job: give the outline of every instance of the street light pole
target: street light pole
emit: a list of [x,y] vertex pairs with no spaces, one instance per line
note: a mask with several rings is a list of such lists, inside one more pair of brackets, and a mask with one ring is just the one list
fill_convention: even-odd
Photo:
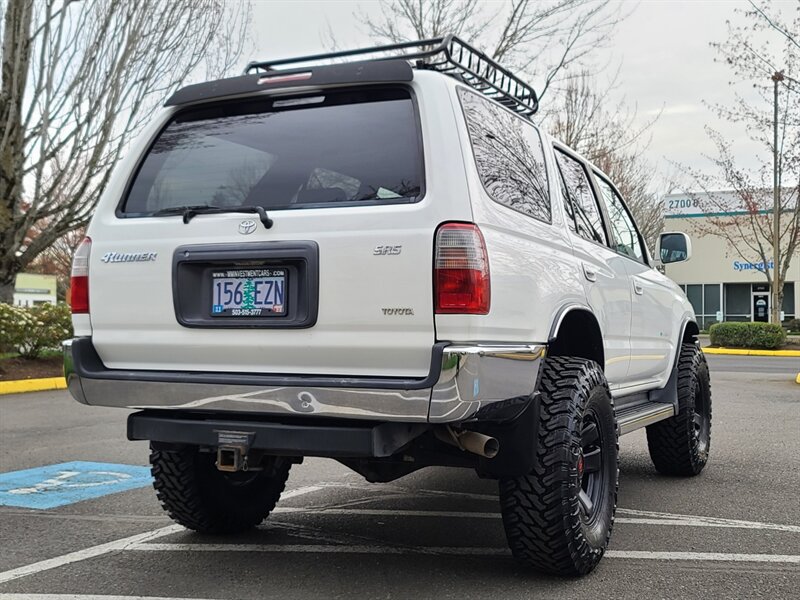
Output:
[[780,238],[779,234],[780,214],[780,202],[778,168],[778,88],[779,82],[784,81],[783,72],[777,71],[771,77],[774,84],[774,125],[773,168],[773,255],[771,323],[780,324],[780,312],[781,306],[779,305],[780,291],[778,274],[779,270],[779,248]]

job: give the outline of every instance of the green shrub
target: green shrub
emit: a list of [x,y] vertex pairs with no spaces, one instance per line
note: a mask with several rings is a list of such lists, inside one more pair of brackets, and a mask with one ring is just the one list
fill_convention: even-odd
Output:
[[796,333],[800,333],[800,319],[794,318],[796,319],[792,319],[785,323],[785,327],[787,327],[791,332]]
[[17,352],[25,358],[37,358],[44,349],[58,349],[62,341],[72,337],[71,313],[68,305],[62,303],[57,305],[43,304],[29,308],[16,306],[0,303],[0,349],[5,352]]
[[782,347],[786,341],[786,332],[780,325],[758,322],[724,322],[712,326],[709,331],[711,344],[717,346],[762,349],[776,349]]
[[5,303],[0,303],[0,352],[8,353],[16,352],[24,331],[23,321],[19,312],[19,308]]

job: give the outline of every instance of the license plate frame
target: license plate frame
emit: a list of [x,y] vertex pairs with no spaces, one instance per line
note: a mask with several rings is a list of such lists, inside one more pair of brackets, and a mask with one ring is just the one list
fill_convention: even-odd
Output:
[[[315,241],[305,240],[281,241],[218,244],[205,243],[177,246],[172,257],[172,295],[176,322],[185,328],[212,329],[297,329],[310,328],[316,325],[319,309],[319,246]],[[287,270],[286,314],[282,316],[240,317],[217,318],[210,315],[212,300],[211,272],[251,268],[283,268]]]
[[236,318],[248,320],[252,319],[277,318],[285,317],[288,313],[289,269],[282,267],[264,265],[256,267],[243,267],[233,266],[225,268],[214,268],[209,272],[210,303],[207,314],[215,320]]

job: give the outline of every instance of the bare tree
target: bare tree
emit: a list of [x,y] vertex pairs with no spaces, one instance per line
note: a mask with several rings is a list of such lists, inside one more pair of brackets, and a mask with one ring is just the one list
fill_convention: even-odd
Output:
[[27,272],[49,275],[55,275],[57,279],[57,297],[62,300],[66,298],[69,287],[72,263],[72,257],[86,234],[83,227],[68,233],[56,240],[33,260],[26,268]]
[[108,181],[112,168],[125,150],[132,135],[139,131],[168,93],[193,75],[220,75],[237,62],[245,43],[250,11],[249,3],[227,3],[222,0],[136,0],[7,0],[0,5],[4,14],[1,45],[2,83],[0,87],[0,301],[11,302],[15,276],[49,246],[69,232],[86,225]]
[[540,99],[557,83],[565,78],[569,69],[585,62],[588,56],[606,44],[618,23],[625,18],[620,4],[607,0],[508,0],[490,3],[473,0],[380,0],[381,17],[372,18],[363,13],[358,17],[373,38],[382,42],[397,42],[438,37],[448,33],[453,33],[478,46],[492,58],[522,73],[534,83]]
[[[697,233],[716,236],[724,240],[730,250],[748,262],[757,257],[764,269],[759,268],[771,286],[776,278],[778,294],[773,301],[772,320],[776,321],[782,304],[785,279],[792,259],[800,261],[800,112],[800,1],[795,1],[795,17],[790,21],[772,4],[750,2],[750,9],[737,11],[742,19],[728,25],[728,37],[724,42],[712,44],[718,51],[722,61],[729,65],[738,83],[751,83],[759,99],[752,102],[737,94],[731,106],[716,105],[712,107],[723,120],[744,124],[749,137],[764,148],[759,167],[750,172],[738,165],[732,149],[733,143],[711,128],[706,131],[716,146],[716,156],[710,158],[717,171],[711,175],[692,169],[683,169],[700,193],[689,194],[696,206],[711,216],[695,222]],[[778,196],[779,251],[777,264],[773,264],[773,191],[776,187]],[[783,78],[778,87],[779,101],[774,105],[772,76],[781,71]],[[777,110],[777,147],[774,142],[773,109]],[[754,33],[767,34],[765,43],[753,43]],[[717,192],[721,188],[731,190],[731,194]],[[773,170],[773,151],[777,157]]]
[[[773,191],[770,186],[772,175],[771,168],[763,167],[753,174],[740,168],[732,152],[732,143],[715,131],[707,129],[716,146],[717,156],[709,157],[716,168],[716,173],[708,174],[696,169],[683,168],[689,175],[696,190],[687,193],[694,207],[708,216],[693,221],[693,231],[698,235],[710,235],[723,239],[729,250],[744,261],[755,265],[755,270],[762,273],[768,283],[772,286],[773,276],[777,278],[779,294],[775,302],[779,313],[783,300],[783,288],[791,262],[798,259],[800,243],[800,186],[796,183],[779,189],[780,198],[779,211],[781,218],[779,234],[780,242],[778,264],[773,263]],[[789,172],[784,171],[778,176],[785,181]],[[791,163],[784,157],[782,163],[785,168]],[[794,176],[799,174],[795,165]]]
[[649,143],[649,132],[658,116],[637,126],[637,114],[622,101],[610,105],[610,97],[615,88],[616,77],[602,89],[583,66],[590,52],[607,43],[617,24],[627,16],[621,12],[620,5],[605,1],[579,0],[549,0],[545,1],[513,0],[489,4],[475,0],[434,0],[427,2],[412,0],[381,0],[381,17],[374,18],[362,13],[359,18],[375,41],[398,42],[436,37],[453,33],[478,46],[493,58],[520,72],[533,82],[540,99],[555,85],[559,87],[557,97],[542,107],[538,120],[545,123],[556,136],[594,162],[613,179],[626,199],[648,243],[652,245],[664,222],[661,202],[655,191],[651,168],[641,156]]

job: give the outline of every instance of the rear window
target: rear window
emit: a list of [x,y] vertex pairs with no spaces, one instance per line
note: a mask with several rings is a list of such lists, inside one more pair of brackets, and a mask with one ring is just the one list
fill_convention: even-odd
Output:
[[422,161],[418,122],[410,92],[402,88],[365,91],[329,92],[294,98],[267,98],[185,111],[172,120],[155,141],[141,165],[120,212],[130,216],[145,216],[168,208],[203,205],[226,207],[261,206],[268,210],[411,202],[420,199],[422,192]]

